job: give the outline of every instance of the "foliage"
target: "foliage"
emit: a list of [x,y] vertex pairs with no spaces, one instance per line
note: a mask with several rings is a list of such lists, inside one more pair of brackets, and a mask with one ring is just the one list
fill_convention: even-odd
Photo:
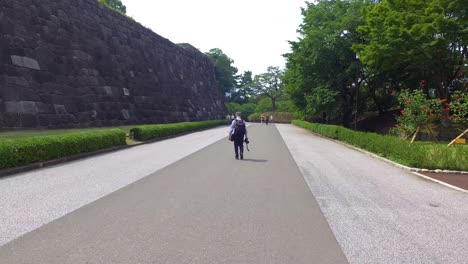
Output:
[[342,127],[330,125],[325,125],[294,120],[293,124],[307,129],[324,136],[342,141],[362,149],[372,152],[376,154],[407,166],[431,169],[444,169],[468,171],[468,147],[462,145],[449,148],[442,144],[430,144],[418,142],[410,145],[408,141],[395,137],[382,135],[371,133],[359,132],[347,129]]
[[231,98],[230,100],[237,103],[244,104],[248,102],[250,97],[252,96],[252,88],[254,84],[251,71],[245,71],[244,73],[238,76],[237,77],[237,82],[235,91],[232,92]]
[[455,92],[452,96],[451,106],[452,112],[452,121],[456,123],[468,123],[468,91],[467,93]]
[[322,111],[328,113],[332,112],[337,100],[338,92],[322,87],[318,87],[312,91],[310,95],[306,95],[306,100],[307,104],[306,109],[306,113],[310,116],[315,116],[320,115]]
[[217,48],[215,48],[206,53],[206,54],[211,60],[215,66],[215,70],[216,78],[218,82],[223,93],[229,93],[233,92],[236,85],[236,74],[238,69],[233,66],[234,61],[225,54],[224,54],[222,50]]
[[401,110],[401,115],[397,117],[398,125],[404,130],[411,132],[415,131],[419,127],[426,126],[431,123],[441,119],[441,116],[445,108],[441,109],[441,103],[445,103],[445,100],[432,99],[428,98],[421,90],[417,90],[412,92],[407,90],[401,92],[398,98],[399,102],[403,106],[403,110]]
[[275,123],[285,123],[290,124],[292,120],[296,118],[295,114],[290,112],[263,112],[259,113],[254,113],[249,116],[249,121],[252,122],[261,122],[261,115],[272,116],[273,116],[273,120],[270,122]]
[[47,136],[42,136],[5,140],[0,140],[0,169],[22,166],[33,163],[46,161],[104,149],[116,146],[126,145],[126,136],[124,131],[119,129],[104,130],[89,132],[73,133],[61,135]]
[[284,97],[283,72],[278,67],[269,66],[266,73],[260,74],[255,77],[255,84],[253,88],[253,92],[258,96],[263,96],[267,97],[271,99],[271,108],[274,112],[276,109],[276,101],[277,101]]
[[277,111],[280,112],[292,112],[290,113],[296,112],[297,109],[296,108],[292,102],[291,100],[287,100],[283,101],[278,101],[277,104]]
[[361,54],[361,59],[364,64],[375,69],[400,87],[418,87],[423,79],[425,89],[435,89],[438,98],[449,98],[449,87],[458,74],[466,69],[468,37],[468,6],[465,0],[382,0],[368,7],[365,13],[365,24],[357,30],[368,42],[354,45],[355,50]]
[[351,117],[367,111],[377,111],[381,113],[392,108],[396,102],[388,95],[406,88],[422,88],[425,93],[441,99],[450,99],[453,92],[466,89],[468,82],[465,75],[468,70],[468,7],[465,0],[385,0],[378,1],[359,0],[332,0],[309,3],[303,11],[303,21],[298,31],[300,35],[299,41],[290,41],[292,52],[286,55],[287,65],[284,81],[287,94],[304,117],[317,117],[323,113],[336,115],[335,119],[341,119],[341,123],[346,126],[350,125]]
[[114,10],[124,15],[126,15],[127,9],[126,11],[126,6],[120,1],[122,0],[98,0],[101,4],[105,5]]
[[168,124],[146,125],[139,126],[131,129],[130,134],[134,138],[138,140],[143,141],[162,138],[177,135],[184,133],[220,126],[226,124],[226,120],[210,120],[212,121],[188,122],[176,123]]
[[242,105],[234,102],[230,102],[225,104],[229,114],[235,114],[236,112],[240,112],[242,113],[242,117],[249,121],[248,118],[249,115],[255,112],[255,109],[256,105],[252,103],[247,103]]
[[[298,31],[301,35],[300,40],[291,42],[292,53],[286,54],[287,68],[285,75],[285,84],[287,93],[297,108],[305,114],[312,115],[318,115],[323,112],[336,113],[344,125],[350,125],[352,111],[357,95],[357,90],[365,78],[363,68],[352,49],[352,45],[363,42],[357,32],[357,27],[364,23],[360,11],[366,4],[364,1],[342,1],[320,1],[316,3],[308,3],[307,8],[303,10],[304,19]],[[323,96],[324,102],[321,102]]]
[[260,99],[256,105],[255,110],[256,113],[258,113],[272,111],[272,102],[271,98],[265,97],[261,99]]

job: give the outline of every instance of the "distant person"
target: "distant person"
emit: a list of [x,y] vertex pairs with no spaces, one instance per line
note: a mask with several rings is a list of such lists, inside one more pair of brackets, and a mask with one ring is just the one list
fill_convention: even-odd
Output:
[[265,122],[264,121],[265,116],[263,115],[261,115],[261,123]]
[[269,118],[270,122],[273,122],[273,117],[274,116],[270,115],[270,120]]
[[234,142],[235,155],[235,159],[239,159],[243,160],[244,147],[243,142],[244,144],[244,137],[246,141],[248,141],[247,132],[247,130],[245,122],[241,117],[241,113],[237,111],[236,115],[236,119],[232,121],[229,134],[229,140]]
[[267,126],[269,122],[269,118],[267,114],[265,117],[265,122]]

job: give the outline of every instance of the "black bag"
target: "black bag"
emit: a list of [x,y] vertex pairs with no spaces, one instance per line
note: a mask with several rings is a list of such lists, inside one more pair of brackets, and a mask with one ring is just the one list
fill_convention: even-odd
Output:
[[244,121],[242,120],[236,120],[235,128],[234,132],[232,136],[234,138],[240,138],[244,137],[244,136],[246,132],[246,126]]

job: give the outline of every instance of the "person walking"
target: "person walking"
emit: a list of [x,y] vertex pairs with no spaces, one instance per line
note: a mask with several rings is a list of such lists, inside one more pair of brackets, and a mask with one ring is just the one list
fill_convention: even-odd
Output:
[[235,159],[239,159],[243,160],[244,156],[243,157],[244,151],[244,137],[246,141],[248,141],[247,132],[247,130],[245,122],[241,117],[241,113],[237,111],[236,115],[236,119],[232,121],[229,133],[229,140],[234,142],[235,155]]
[[265,122],[267,126],[269,122],[269,117],[267,114],[265,117]]

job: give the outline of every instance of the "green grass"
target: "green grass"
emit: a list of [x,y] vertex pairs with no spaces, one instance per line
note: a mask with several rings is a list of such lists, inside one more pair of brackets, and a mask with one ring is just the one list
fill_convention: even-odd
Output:
[[433,169],[440,169],[468,171],[468,146],[464,145],[458,145],[449,147],[445,144],[438,143],[416,142],[410,145],[410,142],[397,137],[356,131],[337,126],[312,123],[303,121],[293,120],[293,124],[307,129],[324,136],[342,141],[354,146],[368,151],[407,166],[420,168]]

